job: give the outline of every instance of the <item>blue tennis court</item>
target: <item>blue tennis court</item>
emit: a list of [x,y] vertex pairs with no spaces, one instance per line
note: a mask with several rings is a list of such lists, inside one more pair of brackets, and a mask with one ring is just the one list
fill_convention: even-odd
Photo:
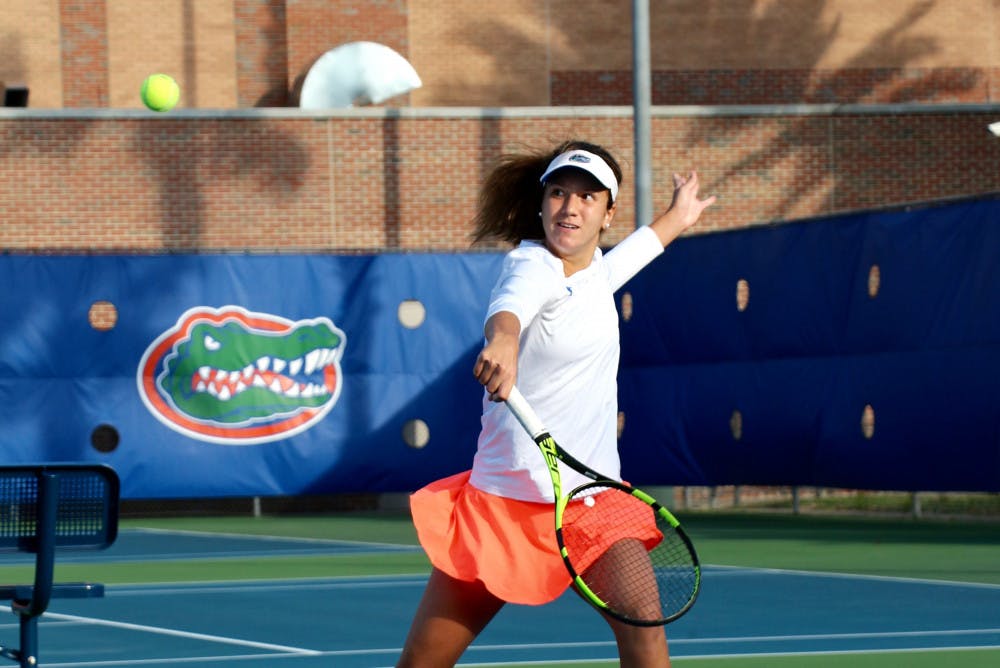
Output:
[[[104,599],[78,601],[55,600],[40,624],[42,666],[55,667],[180,665],[206,668],[219,666],[360,667],[392,666],[397,656],[425,582],[426,574],[369,577],[299,578],[291,572],[285,580],[109,585]],[[875,651],[929,651],[944,648],[1000,648],[1000,586],[905,579],[708,566],[702,595],[692,612],[668,628],[673,657],[768,656]],[[546,607],[507,606],[463,658],[463,665],[528,663],[584,660],[616,662],[615,646],[606,625],[571,592]],[[379,553],[417,549],[409,545],[130,530],[107,552],[71,555],[78,560],[232,559],[233,576],[238,578],[241,560],[293,554]],[[0,627],[0,635],[16,637],[16,619]]]

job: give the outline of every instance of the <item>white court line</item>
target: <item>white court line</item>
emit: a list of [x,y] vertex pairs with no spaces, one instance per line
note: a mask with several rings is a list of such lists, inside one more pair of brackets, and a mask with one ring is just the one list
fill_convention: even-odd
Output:
[[295,647],[251,641],[228,637],[197,633],[159,627],[129,623],[51,612],[46,612],[44,616],[56,619],[73,621],[85,624],[102,626],[146,632],[156,634],[248,647],[305,656],[316,656],[322,653],[318,651]]
[[884,638],[901,638],[947,636],[981,635],[1000,634],[1000,628],[985,628],[983,629],[961,629],[914,631],[872,632],[818,634],[798,634],[763,636],[745,636],[702,638],[670,638],[670,645],[689,644],[700,644],[705,642],[720,643],[759,642],[780,642],[804,640],[846,640]]
[[[96,624],[265,649],[279,653],[272,654],[207,656],[187,659],[182,658],[50,664],[51,668],[83,668],[105,666],[183,664],[199,661],[208,662],[258,661],[285,658],[397,655],[401,649],[393,648],[321,651],[233,639],[132,624],[113,622],[49,612],[45,617],[66,620],[58,623],[78,622]],[[273,581],[257,584],[250,582],[231,583],[223,582],[216,588],[199,587],[207,583],[193,583],[197,588],[181,589],[165,589],[163,583],[150,587],[139,585],[127,592],[117,591],[116,595],[154,592],[161,589],[168,593],[189,592],[200,588],[215,594],[220,591],[267,590],[286,588],[295,589],[319,586],[352,588],[381,587],[424,584],[426,575],[406,576],[352,576],[288,583]],[[690,646],[707,643],[772,642],[803,640],[843,640],[873,638],[924,638],[1000,633],[1000,628],[968,629],[864,633],[713,637],[699,638],[671,638],[671,646]],[[735,653],[731,654],[701,654],[677,656],[684,659],[738,657],[801,656],[929,651],[1000,650],[998,645],[962,645],[950,647],[937,646],[877,649]],[[614,642],[608,641],[534,644],[476,645],[469,648],[471,653],[520,649],[524,650],[597,649],[604,647],[614,651]],[[466,663],[462,666],[531,666],[578,662],[582,659],[565,660]],[[739,569],[744,572],[789,573],[809,576],[858,577],[850,574],[770,569]],[[929,583],[962,586],[967,583],[933,581]],[[592,662],[615,662],[610,659],[587,659]],[[878,579],[924,581],[874,576]]]
[[[76,622],[64,621],[52,621],[45,624],[46,628],[52,628],[76,625]],[[0,624],[0,630],[4,630],[19,631],[20,626],[19,622],[15,622],[11,623]],[[7,611],[7,605],[0,609]],[[12,607],[9,611],[13,612]]]
[[410,586],[424,586],[427,579],[426,574],[375,576],[346,576],[342,578],[304,578],[291,581],[259,580],[161,583],[150,584],[106,585],[108,596],[118,597],[123,596],[170,595],[185,595],[191,593],[234,593],[333,589],[376,588]]
[[[126,660],[111,660],[62,663],[45,663],[44,668],[94,668],[122,666],[169,665],[214,662],[227,662],[271,660],[285,658],[296,658],[297,655],[282,654],[264,655],[212,655],[177,658]],[[350,652],[317,652],[318,657],[329,657],[344,656],[349,654],[400,653],[402,648],[393,650],[381,650]],[[504,665],[502,664],[489,664],[493,665]],[[468,664],[459,664],[463,666]]]
[[1000,584],[952,580],[935,579],[839,572],[817,571],[812,571],[793,569],[713,565],[705,569],[710,571],[712,578],[750,576],[758,574],[792,575],[796,576],[866,580],[922,584],[943,586],[994,589],[1000,589]]
[[[125,583],[107,586],[115,597],[154,594],[174,595],[192,593],[236,592],[257,591],[292,591],[302,589],[374,588],[423,585],[427,578],[427,573],[413,573],[409,574],[297,578],[286,580],[224,580],[147,583]],[[805,577],[850,579],[910,583],[966,588],[999,589],[999,584],[939,580],[817,571],[711,565],[706,569],[713,580],[722,577],[748,577],[761,574],[774,575],[792,575]]]
[[[65,663],[52,663],[48,662],[44,663],[44,668],[89,668],[123,666],[158,665],[172,665],[192,663],[261,660],[266,655],[221,655],[215,656],[209,655],[204,656],[175,658],[114,660],[92,661],[84,661]],[[265,657],[270,659],[299,656],[292,654],[272,654]]]
[[[971,646],[934,646],[901,648],[840,650],[830,651],[809,651],[787,652],[718,654],[690,655],[673,658],[694,659],[711,659],[788,657],[803,656],[861,655],[874,654],[916,653],[958,651],[995,650],[1000,649],[1000,645],[973,645]],[[482,665],[512,665],[495,663]]]
[[396,550],[412,550],[419,549],[419,545],[364,541],[302,537],[292,537],[224,532],[214,532],[191,530],[164,529],[147,527],[132,527],[127,529],[123,529],[122,533],[130,532],[163,535],[174,535],[211,538],[218,537],[233,539],[258,540],[273,542],[300,543],[335,546],[342,545],[372,547]]
[[[1000,649],[1000,646],[970,646],[968,647],[929,647],[898,649],[826,651],[816,652],[786,652],[731,654],[713,654],[672,656],[676,660],[719,659],[742,658],[775,658],[805,656],[847,655],[864,654],[881,654],[975,650],[986,649]],[[557,660],[527,660],[523,661],[463,663],[459,664],[463,668],[489,668],[513,666],[542,666],[585,663],[617,665],[619,660],[615,659],[579,659]],[[393,668],[391,665],[378,668]]]
[[[102,661],[61,663],[47,663],[48,668],[87,668],[215,662],[256,661],[307,656],[314,657],[342,657],[353,656],[398,655],[402,648],[389,648],[318,651],[306,650],[267,655],[231,655],[154,659],[109,660]],[[906,653],[920,652],[993,650],[1000,649],[1000,645],[963,645],[946,647],[933,646],[898,648],[802,651],[680,655],[676,659],[700,659],[811,656]],[[953,632],[898,632],[879,634],[844,634],[755,637],[710,637],[694,639],[671,639],[671,645],[704,643],[825,638],[850,638],[854,637],[946,635]],[[614,641],[589,642],[480,645],[471,645],[467,655],[479,651],[537,650],[615,648]],[[561,660],[490,661],[460,664],[466,668],[494,666],[535,666],[579,663],[583,661],[590,663],[617,663],[617,658],[577,658]],[[978,629],[965,631],[955,631],[954,634],[999,632],[1000,629]]]
[[[773,635],[769,636],[740,636],[685,638],[669,637],[670,646],[724,643],[757,642],[782,642],[804,640],[844,640],[886,638],[901,638],[1000,634],[1000,628],[988,629],[962,629],[931,631],[911,631],[887,632]],[[592,641],[588,642],[543,643],[479,645],[471,645],[469,650],[495,651],[510,650],[577,649],[608,647],[615,648],[615,641]],[[727,654],[719,656],[731,656]]]
[[[879,649],[803,652],[745,653],[735,654],[710,654],[675,656],[676,659],[694,660],[699,659],[750,658],[871,654],[886,654],[924,652],[993,650],[1000,649],[999,646],[988,646],[924,647],[899,649]],[[168,664],[173,665],[200,662],[259,661],[263,659],[291,658],[297,655],[274,654],[269,656],[253,655],[231,655],[135,660],[78,662],[66,663],[46,663],[46,668],[93,668],[123,666],[160,665]],[[589,658],[587,659],[500,661],[461,663],[462,668],[479,668],[517,666],[540,666],[587,663],[617,665],[618,658]],[[352,655],[399,654],[400,648],[377,650],[337,651],[316,652],[314,656],[325,657],[340,657]]]

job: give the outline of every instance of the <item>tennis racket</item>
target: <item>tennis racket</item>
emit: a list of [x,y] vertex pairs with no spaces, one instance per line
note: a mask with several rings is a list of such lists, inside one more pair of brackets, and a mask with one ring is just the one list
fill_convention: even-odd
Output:
[[[561,555],[579,593],[597,609],[621,621],[638,626],[658,626],[676,620],[692,607],[700,590],[701,572],[695,548],[676,518],[649,495],[626,484],[609,479],[578,461],[558,445],[515,386],[505,403],[541,450],[551,476],[555,499],[555,532]],[[559,462],[562,462],[592,480],[563,495]]]

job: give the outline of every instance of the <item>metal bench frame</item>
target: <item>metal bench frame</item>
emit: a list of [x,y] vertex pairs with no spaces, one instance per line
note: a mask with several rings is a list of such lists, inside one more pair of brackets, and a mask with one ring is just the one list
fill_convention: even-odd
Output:
[[11,609],[19,619],[19,649],[0,645],[0,656],[17,662],[23,667],[35,667],[38,662],[38,644],[37,621],[48,607],[51,598],[95,598],[104,596],[104,585],[89,582],[53,583],[56,548],[102,549],[111,545],[117,537],[119,511],[120,481],[114,470],[107,466],[96,464],[40,464],[30,465],[0,466],[0,552],[26,552],[35,554],[34,584],[0,585],[0,601],[11,600]]

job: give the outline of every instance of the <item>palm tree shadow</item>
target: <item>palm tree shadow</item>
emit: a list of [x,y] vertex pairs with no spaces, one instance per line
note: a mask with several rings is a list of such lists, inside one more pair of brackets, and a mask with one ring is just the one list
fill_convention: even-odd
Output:
[[[806,103],[916,102],[965,92],[980,86],[982,74],[968,71],[955,78],[954,74],[905,72],[905,65],[936,53],[940,49],[933,38],[910,35],[911,30],[934,6],[933,0],[926,0],[913,6],[890,26],[878,34],[839,69],[828,71],[817,69],[820,59],[840,32],[840,20],[835,20],[828,28],[820,25],[820,11],[814,12],[812,29],[807,29],[805,38],[824,46],[814,50],[815,59],[810,68],[819,78],[802,77],[798,82],[799,91],[782,90],[783,101],[796,100]],[[741,175],[770,173],[777,164],[793,162],[804,147],[817,146],[816,156],[827,155],[828,133],[818,126],[815,118],[802,116],[791,118],[781,126],[780,131],[761,146],[730,166],[705,186],[706,192],[723,192],[727,183]],[[828,180],[817,179],[806,170],[796,170],[796,175],[782,189],[784,195],[773,209],[778,212],[791,211],[821,188],[830,189],[822,208],[833,209],[832,194],[836,189]],[[742,135],[752,133],[759,121],[751,118],[726,119],[724,131],[726,138],[716,141],[738,143]],[[757,18],[748,15],[745,22],[749,34],[759,34],[776,19],[767,13]],[[693,128],[684,140],[687,146],[704,142],[704,128]],[[897,63],[894,67],[870,68],[871,63]],[[835,174],[826,165],[823,169],[831,179]],[[863,70],[867,74],[860,80],[856,73]],[[779,11],[776,2],[773,11]]]
[[[241,123],[221,123],[209,125],[158,119],[138,124],[132,138],[134,152],[148,156],[148,164],[158,187],[162,248],[168,251],[205,250],[205,188],[217,187],[216,182],[251,182],[249,186],[234,185],[235,192],[251,192],[268,196],[279,203],[294,197],[310,167],[309,153],[299,140],[272,123],[258,123],[249,127]],[[253,216],[252,207],[247,207],[247,215]]]

